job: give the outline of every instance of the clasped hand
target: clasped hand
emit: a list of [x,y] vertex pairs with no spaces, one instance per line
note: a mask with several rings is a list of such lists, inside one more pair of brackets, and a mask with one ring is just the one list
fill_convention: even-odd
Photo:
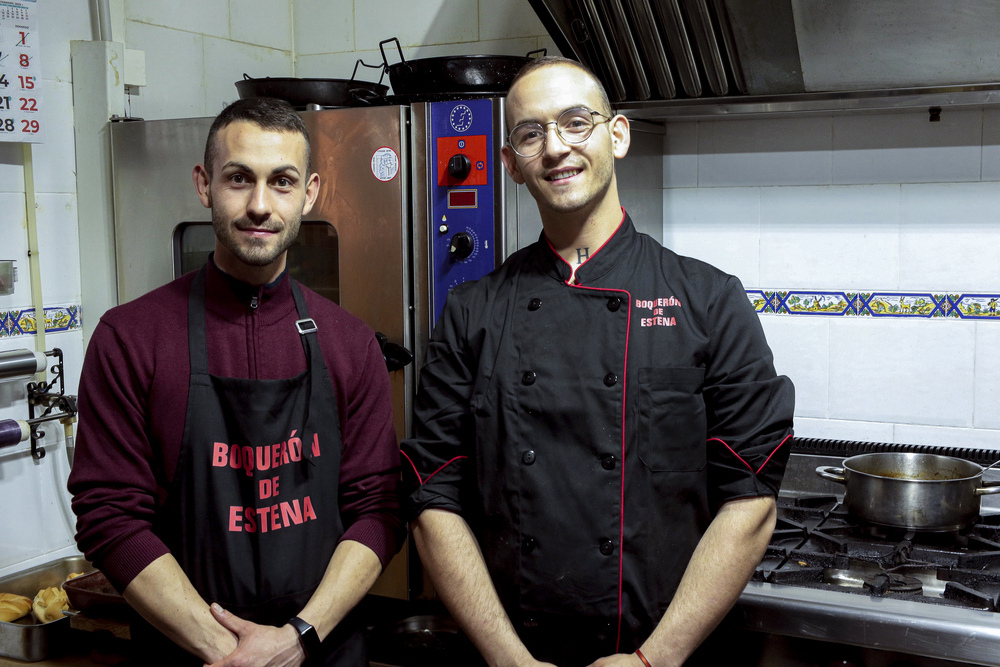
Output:
[[214,602],[211,606],[212,615],[221,625],[234,634],[237,640],[237,647],[231,654],[207,667],[300,667],[306,658],[294,628],[288,625],[279,628],[266,625],[259,625],[241,618],[225,610]]

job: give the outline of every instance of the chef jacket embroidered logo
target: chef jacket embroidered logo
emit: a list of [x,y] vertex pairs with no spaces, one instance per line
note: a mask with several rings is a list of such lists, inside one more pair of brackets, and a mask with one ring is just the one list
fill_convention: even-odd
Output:
[[[280,493],[280,476],[254,475],[266,471],[276,471],[281,467],[301,461],[303,454],[303,443],[294,429],[287,440],[271,445],[245,446],[215,442],[213,446],[212,466],[216,468],[228,468],[238,471],[242,469],[247,476],[255,477],[257,497],[258,502],[256,507],[229,506],[229,530],[233,532],[264,533],[303,523],[317,518],[310,496],[272,502]],[[310,454],[315,458],[321,455],[318,434],[313,434]]]
[[638,299],[635,300],[635,308],[645,310],[651,311],[652,317],[640,317],[639,322],[641,327],[672,326],[676,326],[676,317],[666,314],[665,308],[682,308],[681,302],[673,296],[664,298],[659,298],[650,300]]

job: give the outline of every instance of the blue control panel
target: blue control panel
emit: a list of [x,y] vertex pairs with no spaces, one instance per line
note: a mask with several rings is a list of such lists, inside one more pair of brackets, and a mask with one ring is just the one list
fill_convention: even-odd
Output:
[[498,178],[494,171],[494,133],[493,102],[490,98],[429,103],[431,158],[429,162],[430,207],[429,230],[431,265],[430,275],[433,322],[437,322],[449,290],[464,282],[482,277],[495,268],[496,216],[493,188],[498,187]]

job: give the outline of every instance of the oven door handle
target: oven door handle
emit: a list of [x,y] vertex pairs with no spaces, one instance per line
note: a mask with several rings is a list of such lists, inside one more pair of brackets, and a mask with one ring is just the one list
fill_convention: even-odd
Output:
[[412,352],[400,345],[389,342],[387,336],[377,331],[375,335],[380,347],[388,371],[391,372],[399,370],[410,364],[414,358]]

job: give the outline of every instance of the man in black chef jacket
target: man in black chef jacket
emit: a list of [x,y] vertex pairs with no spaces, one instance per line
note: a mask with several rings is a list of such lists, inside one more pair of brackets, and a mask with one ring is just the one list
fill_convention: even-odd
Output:
[[789,453],[794,391],[788,378],[776,376],[760,323],[739,280],[700,261],[678,256],[636,230],[619,202],[614,162],[627,154],[630,136],[627,118],[614,114],[599,82],[577,62],[545,57],[526,66],[512,84],[506,103],[509,136],[501,156],[512,179],[528,188],[540,209],[544,231],[538,242],[514,254],[494,274],[453,289],[428,347],[416,408],[414,437],[403,444],[403,468],[412,492],[407,503],[421,560],[445,603],[491,665],[539,665],[662,667],[682,664],[732,607],[764,552],[775,523],[775,498]]

